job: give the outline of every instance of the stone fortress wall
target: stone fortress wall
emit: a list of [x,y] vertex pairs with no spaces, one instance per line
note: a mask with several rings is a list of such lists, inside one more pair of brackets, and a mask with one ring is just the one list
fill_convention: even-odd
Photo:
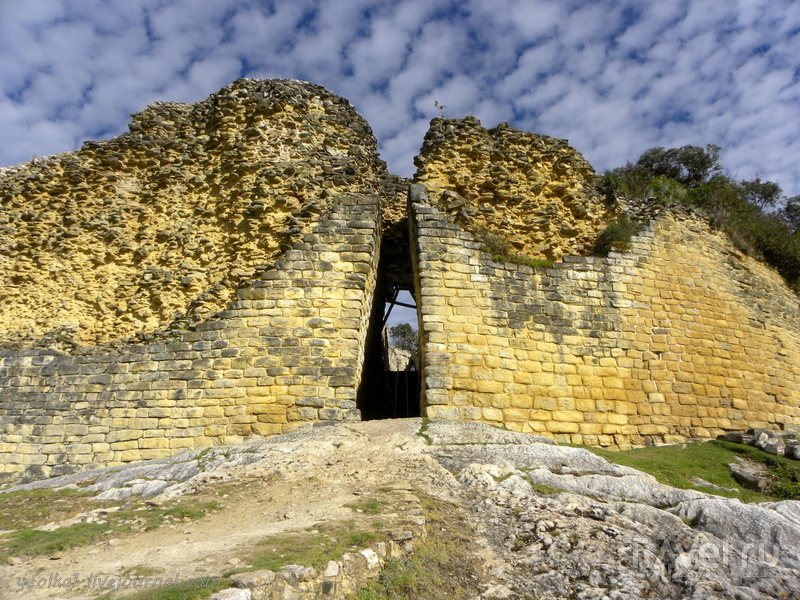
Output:
[[[800,426],[800,301],[774,270],[738,252],[725,235],[711,229],[705,220],[677,207],[608,205],[593,191],[590,166],[563,140],[516,131],[502,124],[488,131],[470,117],[457,121],[434,120],[415,162],[418,169],[409,204],[411,233],[423,358],[423,396],[428,417],[484,420],[515,430],[542,433],[563,441],[618,448],[712,437],[727,430],[755,427],[790,429]],[[622,211],[650,224],[626,251],[601,258],[585,255],[605,223]],[[515,264],[485,251],[488,236],[504,238],[509,254],[521,249],[525,256],[561,259],[547,269]]]
[[377,144],[366,121],[343,99],[318,86],[286,80],[241,80],[195,104],[157,103],[134,115],[128,132],[111,140],[86,143],[80,150],[6,169],[0,180],[0,346],[24,347],[41,341],[67,350],[75,345],[90,346],[205,320],[234,300],[237,287],[255,279],[308,231],[337,195],[375,193],[388,175],[377,154]]
[[251,435],[267,435],[285,432],[300,424],[324,420],[360,420],[356,397],[377,269],[380,202],[378,196],[341,197],[328,215],[256,282],[238,291],[238,299],[215,317],[160,343],[94,349],[72,356],[45,349],[0,352],[0,470],[7,478],[53,476],[83,468],[164,457],[188,447],[236,443]]
[[[5,328],[0,353],[0,472],[6,480],[50,476],[87,468],[167,456],[187,447],[234,443],[248,436],[281,433],[318,422],[360,420],[366,355],[387,285],[405,281],[411,265],[421,333],[423,416],[486,421],[518,431],[540,432],[560,440],[617,448],[680,441],[753,426],[787,430],[800,425],[800,311],[797,298],[773,270],[738,253],[726,238],[686,212],[666,211],[636,238],[630,251],[603,258],[580,256],[619,209],[594,194],[589,164],[563,141],[500,127],[485,131],[475,119],[434,120],[419,157],[406,213],[397,198],[407,182],[386,172],[368,126],[346,101],[310,83],[239,81],[197,105],[157,105],[136,116],[129,134],[84,150],[0,172],[0,200],[7,215],[0,237],[5,249],[3,273],[15,298],[0,311]],[[148,231],[147,214],[121,229],[118,212],[137,214],[150,205],[167,207],[170,193],[187,220],[173,230]],[[547,269],[497,261],[485,248],[487,232],[504,238],[513,252],[560,260]],[[27,263],[47,264],[58,286],[40,288],[38,276],[23,277]],[[142,309],[162,293],[168,300],[151,320]],[[64,216],[59,198],[73,190],[77,195]],[[206,183],[194,159],[214,166]],[[140,340],[114,339],[117,326],[121,337],[135,331]],[[191,177],[181,177],[182,164],[191,162]],[[113,273],[137,285],[121,288]],[[155,156],[141,163],[140,146]],[[97,169],[105,174],[95,195]],[[158,217],[156,226],[166,228],[171,220]],[[189,235],[196,224],[205,236]]]
[[424,186],[413,186],[411,202],[416,284],[421,336],[424,398],[430,418],[481,420],[518,431],[542,433],[562,441],[617,448],[709,438],[726,431],[760,427],[786,430],[800,427],[800,312],[797,298],[773,270],[736,252],[727,238],[696,218],[665,215],[635,238],[630,251],[605,258],[569,256],[547,269],[494,261],[472,234],[430,205]]
[[[95,466],[163,457],[186,447],[233,443],[248,436],[281,433],[304,421],[360,419],[355,403],[377,274],[382,189],[395,183],[377,156],[376,143],[367,124],[346,101],[318,86],[299,82],[241,80],[195,105],[157,104],[134,116],[128,134],[80,150],[4,170],[0,182],[3,303],[0,313],[0,472],[9,478],[49,476]],[[124,340],[133,331],[140,339]]]

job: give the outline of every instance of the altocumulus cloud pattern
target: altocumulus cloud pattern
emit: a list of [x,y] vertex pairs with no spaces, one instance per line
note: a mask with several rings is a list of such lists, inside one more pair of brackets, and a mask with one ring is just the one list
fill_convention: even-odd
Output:
[[444,116],[476,115],[487,127],[505,119],[518,128],[569,139],[599,171],[623,164],[651,146],[717,143],[724,148],[723,163],[739,178],[759,176],[780,182],[789,196],[800,192],[800,37],[800,5],[794,0],[668,0],[656,3],[649,0],[336,0],[219,0],[200,2],[193,0],[0,0],[0,165],[16,164],[32,157],[76,149],[85,140],[111,137],[124,131],[130,114],[157,100],[196,101],[239,77],[302,79],[318,83],[349,99],[372,124],[391,171],[408,176],[430,119],[438,114],[435,103],[446,106]]

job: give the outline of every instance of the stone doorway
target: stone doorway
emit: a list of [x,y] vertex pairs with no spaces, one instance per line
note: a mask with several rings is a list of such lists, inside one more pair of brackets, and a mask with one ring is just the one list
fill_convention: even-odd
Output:
[[401,325],[401,330],[407,330],[403,324],[413,325],[416,334],[416,305],[411,291],[395,288],[389,292],[381,294],[373,309],[373,317],[367,341],[363,375],[358,400],[363,420],[415,417],[420,416],[420,380],[418,366],[418,353],[399,347],[393,342],[390,330],[397,325]]
[[390,418],[414,417],[420,416],[419,359],[416,301],[411,290],[402,289],[398,286],[393,291],[391,299],[385,303],[384,322],[382,329],[384,360],[384,406]]
[[357,401],[363,420],[416,417],[420,416],[420,380],[418,352],[404,351],[393,342],[390,330],[398,325],[408,324],[403,328],[407,334],[410,328],[415,334],[418,330],[418,320],[414,295],[412,266],[408,243],[407,224],[405,220],[385,230],[381,249],[380,264],[371,319],[366,342],[362,375]]

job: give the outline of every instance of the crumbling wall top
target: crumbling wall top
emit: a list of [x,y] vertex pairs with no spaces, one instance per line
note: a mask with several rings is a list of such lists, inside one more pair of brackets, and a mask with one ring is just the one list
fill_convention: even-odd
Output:
[[0,344],[6,347],[90,345],[158,330],[170,324],[202,321],[223,308],[238,287],[262,273],[322,215],[337,195],[378,192],[387,175],[369,125],[347,101],[318,85],[290,80],[239,80],[194,105],[159,101],[133,116],[129,132],[111,140],[87,143],[78,151],[32,161],[0,172]]
[[492,129],[485,129],[475,117],[460,119],[433,118],[419,155],[415,160],[418,169],[414,181],[425,184],[436,207],[453,216],[468,230],[482,238],[488,232],[504,237],[513,251],[535,258],[559,259],[565,255],[580,255],[589,253],[598,232],[609,219],[613,209],[601,200],[594,189],[594,171],[589,163],[564,140],[516,130],[503,123]]

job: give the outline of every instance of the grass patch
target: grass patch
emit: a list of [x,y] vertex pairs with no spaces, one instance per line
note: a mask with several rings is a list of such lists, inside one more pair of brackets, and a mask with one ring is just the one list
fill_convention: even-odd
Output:
[[428,534],[410,556],[388,560],[379,580],[366,586],[347,599],[352,600],[465,600],[477,597],[480,592],[481,573],[478,561],[468,557],[476,553],[465,552],[465,548],[474,545],[474,534],[457,507],[451,504],[421,496],[420,502],[428,523]]
[[105,532],[109,529],[105,524],[91,523],[78,523],[71,526],[57,529],[53,531],[45,531],[34,529],[22,529],[14,533],[8,540],[4,540],[2,544],[2,551],[7,556],[35,556],[45,554],[51,554],[81,546],[90,545],[100,540]]
[[121,573],[122,576],[135,577],[152,577],[164,573],[164,569],[156,567],[152,567],[145,565],[136,565],[124,569]]
[[[198,587],[186,587],[187,580],[179,582],[179,586],[171,587],[153,587],[131,594],[127,592],[123,595],[115,591],[109,591],[95,597],[94,600],[115,600],[121,598],[128,600],[204,600],[217,591],[230,587],[230,580],[224,577],[197,577],[190,582]],[[121,581],[124,577],[116,577],[116,581]]]
[[[532,258],[519,254],[508,255],[499,257],[500,261],[510,262],[514,264],[526,265],[535,268],[549,268],[553,266],[554,262],[552,259]],[[499,260],[494,255],[493,260]]]
[[240,572],[262,569],[279,571],[281,567],[291,564],[296,564],[324,569],[330,560],[340,560],[345,553],[362,549],[380,541],[387,541],[387,535],[381,531],[360,530],[355,522],[349,521],[330,525],[319,525],[312,531],[298,531],[270,537],[258,543],[253,550],[247,553],[242,557],[248,566],[225,573],[225,577]]
[[791,500],[800,500],[800,470],[796,467],[790,467],[780,464],[770,465],[770,472],[779,478],[777,482],[773,483],[770,489],[771,493],[780,498]]
[[430,419],[426,417],[422,417],[421,421],[421,425],[419,431],[415,434],[419,436],[426,440],[427,445],[432,445],[433,442],[430,436],[426,433],[431,423]]
[[[182,523],[198,519],[221,508],[217,502],[198,503],[192,500],[184,500],[172,506],[154,507],[143,505],[140,500],[133,500],[120,509],[98,516],[94,522],[80,523],[47,531],[28,526],[19,527],[0,540],[0,561],[12,556],[34,556],[50,554],[96,543],[110,532],[124,533],[155,529],[167,523]],[[95,508],[107,507],[108,503],[96,503],[101,506],[86,506],[87,498],[85,494],[69,494],[81,499],[81,505],[65,504],[70,510],[56,515],[41,505],[50,503],[59,508],[55,501],[63,492],[55,492],[56,496],[45,493],[31,494],[27,492],[19,496],[8,498],[0,498],[0,504],[5,512],[27,498],[30,505],[22,513],[39,517],[37,525],[42,525],[42,521],[49,522],[56,516],[61,519],[66,519]],[[14,524],[24,523],[23,518],[19,517]],[[4,505],[3,501],[8,501],[10,505]]]
[[533,258],[514,252],[507,240],[499,235],[483,230],[478,232],[478,236],[482,242],[481,250],[492,255],[492,259],[498,262],[509,262],[515,264],[526,265],[535,268],[550,268],[554,263],[552,259]]
[[110,522],[121,525],[118,530],[123,531],[130,531],[134,529],[145,530],[150,530],[158,528],[165,524],[190,522],[201,518],[207,514],[220,510],[221,505],[215,501],[198,503],[182,503],[175,506],[165,508],[159,507],[143,507],[137,504],[128,509],[124,509],[114,513],[110,513]]
[[369,498],[356,503],[348,504],[344,505],[349,508],[366,513],[375,514],[380,513],[383,507],[389,504],[388,502],[374,498]]
[[[718,440],[704,442],[641,448],[623,451],[613,451],[581,446],[613,463],[631,467],[652,474],[659,482],[681,489],[691,489],[721,496],[737,498],[744,502],[772,501],[781,494],[793,491],[792,476],[796,487],[800,488],[800,471],[792,459],[771,455],[751,446]],[[743,488],[732,476],[727,465],[735,462],[738,456],[768,465],[773,473],[787,483],[773,490],[771,496]],[[731,492],[698,486],[691,481],[695,476],[719,486],[736,490]]]
[[111,505],[113,502],[103,502],[91,500],[96,493],[82,490],[38,490],[21,490],[0,494],[0,530],[11,530],[23,528],[34,528],[58,520],[64,520],[92,509]]

